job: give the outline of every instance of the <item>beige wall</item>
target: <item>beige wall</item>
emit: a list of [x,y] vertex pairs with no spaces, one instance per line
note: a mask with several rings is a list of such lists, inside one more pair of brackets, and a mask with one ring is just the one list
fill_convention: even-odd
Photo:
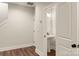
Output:
[[[25,7],[21,6],[23,7],[16,5],[12,5],[10,3],[8,7],[7,5],[5,10],[8,10],[8,14],[6,15],[8,15],[8,19],[6,19],[5,26],[4,24],[1,28],[0,26],[0,48],[9,47],[15,46],[19,46],[22,45],[20,46],[24,45],[28,45],[33,43],[33,26],[34,12],[34,8]],[[3,12],[2,10],[1,12]]]

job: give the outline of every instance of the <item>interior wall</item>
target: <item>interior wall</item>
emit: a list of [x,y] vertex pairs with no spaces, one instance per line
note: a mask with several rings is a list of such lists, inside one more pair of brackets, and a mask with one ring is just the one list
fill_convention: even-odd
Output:
[[34,8],[29,7],[25,7],[17,5],[8,4],[8,7],[7,5],[5,9],[2,10],[8,10],[8,14],[7,12],[8,18],[7,17],[6,21],[5,25],[2,26],[5,28],[0,27],[0,48],[9,47],[16,46],[33,44],[33,26],[34,22],[33,24],[34,18]]

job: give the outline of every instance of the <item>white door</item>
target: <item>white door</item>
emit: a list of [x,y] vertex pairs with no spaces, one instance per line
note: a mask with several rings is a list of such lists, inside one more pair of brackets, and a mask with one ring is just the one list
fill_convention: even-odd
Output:
[[76,11],[77,7],[76,9],[76,3],[72,3],[68,2],[70,3],[60,3],[57,7],[57,11],[56,15],[57,13],[56,19],[57,17],[56,24],[56,55],[59,56],[68,56],[77,55],[77,46],[76,48],[77,40],[77,22]]
[[50,40],[48,40],[48,34],[49,36],[52,32],[51,31],[51,23],[50,25],[51,21],[52,17],[51,19],[52,14],[51,16],[52,10],[52,8],[45,8],[43,11],[43,16],[42,14],[43,18],[42,17],[43,21],[43,48],[44,46],[43,52],[45,57],[47,55],[47,51],[50,50],[50,42],[49,44]]
[[[51,6],[44,8],[43,13],[43,47],[44,47],[43,51],[44,55],[47,55],[47,52],[50,52],[50,48],[51,50],[52,48],[53,47],[53,49],[55,49],[55,40],[53,40],[55,35],[55,24],[54,26],[55,22],[55,20],[56,16],[55,18],[56,14],[56,10],[55,6]],[[53,45],[52,47],[52,44],[50,43],[53,43]],[[53,42],[52,42],[52,41],[53,41]]]

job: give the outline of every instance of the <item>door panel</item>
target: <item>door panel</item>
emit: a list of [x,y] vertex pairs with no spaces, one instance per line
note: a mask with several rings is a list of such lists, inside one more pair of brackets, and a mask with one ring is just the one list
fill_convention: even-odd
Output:
[[[77,39],[77,12],[78,14],[77,9],[77,3],[75,2],[73,3],[72,4],[72,11],[71,9],[72,13],[71,12],[72,16],[72,41],[71,45],[75,43],[77,46],[77,43],[79,39]],[[79,55],[78,54],[77,50],[78,48],[77,47],[75,48],[70,49],[72,50],[72,54],[75,56]]]
[[57,20],[57,25],[58,23],[57,27],[58,31],[57,29],[57,35],[59,35],[63,37],[68,38],[70,39],[71,37],[71,4],[69,3],[63,3],[65,4],[61,4],[58,8],[58,13],[59,13],[57,17],[58,17]]
[[[52,8],[46,8],[45,11],[45,18],[47,19],[43,20],[46,22],[45,26],[46,24],[46,30],[45,28],[46,33],[45,31],[46,36],[51,35],[53,34],[52,29],[53,31],[52,26]],[[50,39],[49,41],[47,36],[46,38],[47,42],[47,52],[50,52]],[[48,34],[47,35],[47,33],[48,33]]]
[[[72,48],[72,44],[76,44],[77,38],[76,39],[77,35],[75,34],[77,34],[76,27],[77,27],[76,22],[76,16],[74,15],[72,15],[72,13],[75,14],[73,13],[77,14],[74,12],[75,7],[74,5],[76,4],[73,3],[61,3],[61,4],[57,6],[57,14],[56,27],[56,55],[63,56],[73,55],[77,55],[77,48]],[[72,8],[73,6],[74,8],[74,9]],[[77,10],[75,10],[75,11],[76,11]],[[73,19],[72,20],[72,18],[73,18]],[[74,21],[74,19],[75,19],[75,20]]]
[[46,32],[49,32],[47,33],[52,34],[52,24],[51,26],[52,22],[52,8],[49,8],[45,9],[46,13],[45,12],[46,19],[45,19],[47,27],[46,25]]
[[46,38],[47,34],[46,36],[47,29],[46,18],[46,12],[47,11],[43,10],[43,16],[42,14],[43,18],[42,16],[43,21],[42,19],[43,24],[42,22],[43,26],[43,44],[44,50],[43,48],[44,56],[47,56],[47,36]]
[[61,45],[56,46],[58,47],[56,51],[58,56],[70,56],[71,55],[70,51],[71,53],[71,49],[69,49]]
[[65,38],[59,37],[56,38],[60,41],[57,42],[57,45],[60,45],[70,49],[71,47],[71,40]]

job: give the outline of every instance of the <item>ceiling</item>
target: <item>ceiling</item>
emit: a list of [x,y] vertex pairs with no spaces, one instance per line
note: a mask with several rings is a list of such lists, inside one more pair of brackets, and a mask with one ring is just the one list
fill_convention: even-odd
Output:
[[50,4],[52,2],[33,2],[33,5],[28,4],[28,2],[9,2],[9,4],[14,4],[24,6],[31,7],[35,7],[36,4]]

